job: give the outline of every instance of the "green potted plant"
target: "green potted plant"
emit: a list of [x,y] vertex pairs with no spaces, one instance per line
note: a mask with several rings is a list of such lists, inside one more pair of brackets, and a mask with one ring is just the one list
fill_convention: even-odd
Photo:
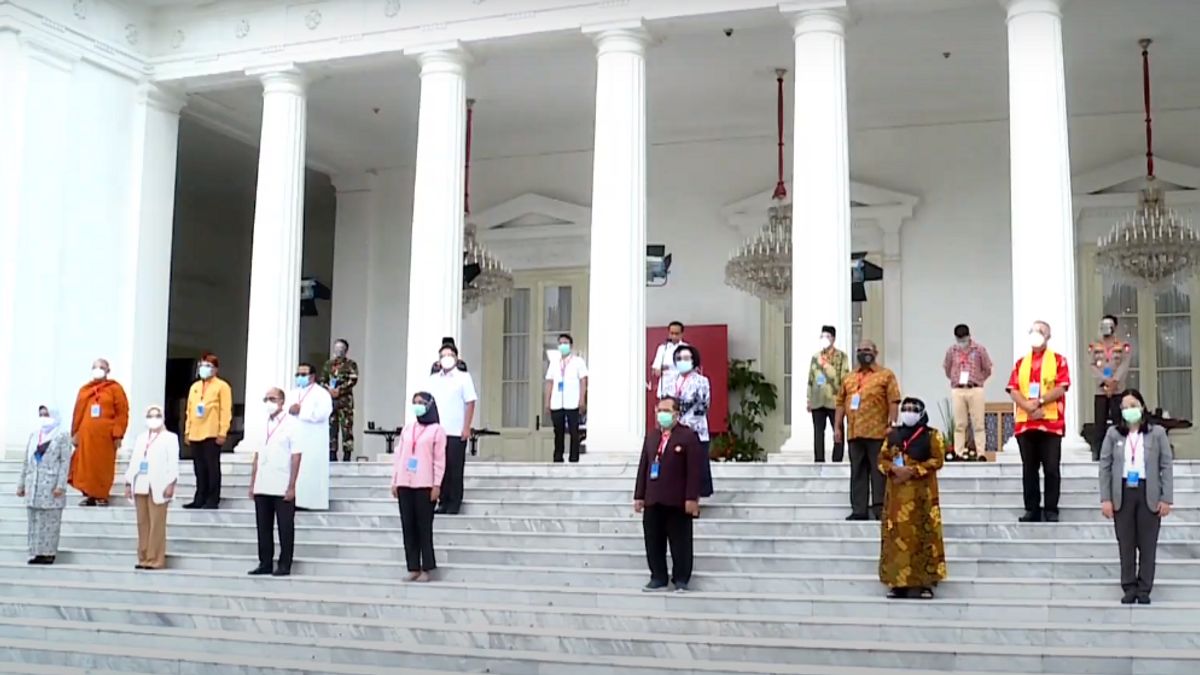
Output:
[[765,461],[766,449],[759,443],[757,435],[764,430],[764,419],[777,408],[778,398],[777,387],[769,381],[763,373],[752,368],[753,360],[732,359],[729,364],[728,387],[731,401],[736,400],[738,406],[728,414],[728,430],[713,439],[712,458],[724,461]]

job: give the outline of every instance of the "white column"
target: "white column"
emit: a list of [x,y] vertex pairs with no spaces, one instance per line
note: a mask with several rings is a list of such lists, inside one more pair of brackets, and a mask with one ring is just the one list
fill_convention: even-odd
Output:
[[[123,318],[119,347],[112,360],[129,394],[131,410],[137,421],[148,404],[164,405],[172,247],[179,123],[179,113],[186,101],[182,96],[147,82],[139,88],[133,137],[130,215],[126,222],[126,259],[121,266],[120,312]],[[131,440],[135,434],[126,434]]]
[[[1010,120],[1011,214],[1014,360],[1028,352],[1027,331],[1034,320],[1044,320],[1052,326],[1051,347],[1067,358],[1071,367],[1077,374],[1083,366],[1077,358],[1077,340],[1075,238],[1071,198],[1071,181],[1062,37],[1062,0],[1007,0]],[[1066,398],[1067,434],[1064,445],[1075,450],[1087,447],[1079,434],[1081,387],[1076,387]]]
[[898,218],[893,220],[880,220],[878,224],[883,234],[883,257],[882,261],[883,277],[883,326],[884,344],[879,346],[886,358],[885,365],[892,370],[902,387],[904,382],[903,375],[904,356],[903,351],[903,296],[901,245],[900,232],[901,222]]
[[419,53],[421,79],[410,254],[406,382],[404,400],[424,387],[443,337],[450,336],[459,341],[461,330],[465,160],[465,72],[470,57],[458,44]]
[[306,76],[290,64],[280,67],[246,72],[261,78],[264,94],[252,252],[246,368],[246,438],[259,438],[265,431],[265,417],[256,413],[263,395],[269,387],[290,388],[298,358],[299,320],[299,290],[303,233],[306,132]]
[[587,450],[592,456],[607,452],[635,452],[641,447],[646,417],[645,255],[647,210],[646,193],[646,133],[645,50],[649,39],[640,22],[591,30],[598,49],[595,118],[589,298],[589,370],[605,375],[589,379]]
[[0,91],[4,92],[5,102],[0,108],[0,316],[10,318],[0,322],[0,459],[4,458],[10,445],[15,451],[19,446],[22,427],[15,422],[22,420],[19,408],[10,412],[10,390],[13,389],[14,337],[17,323],[15,314],[18,238],[20,226],[23,162],[26,79],[19,33],[6,27],[0,29]]
[[[800,373],[817,347],[821,325],[834,325],[837,330],[837,347],[853,355],[850,288],[851,221],[846,90],[845,39],[846,16],[843,3],[821,2],[822,9],[804,9],[793,14],[795,57],[795,84],[793,200],[793,249],[792,346],[793,362]],[[813,437],[804,390],[799,377],[792,398],[792,433],[781,450],[803,460],[813,458]],[[802,9],[807,3],[795,5]]]

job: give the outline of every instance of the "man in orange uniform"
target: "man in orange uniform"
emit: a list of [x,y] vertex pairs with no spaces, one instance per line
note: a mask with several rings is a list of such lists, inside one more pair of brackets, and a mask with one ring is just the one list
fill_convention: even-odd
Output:
[[[1058,506],[1061,480],[1061,443],[1066,429],[1064,399],[1071,382],[1066,359],[1046,347],[1051,335],[1050,325],[1043,321],[1035,321],[1030,330],[1030,352],[1017,361],[1006,388],[1015,404],[1015,431],[1023,465],[1023,487],[1025,515],[1018,519],[1022,522],[1059,522]],[[1038,480],[1039,466],[1044,473],[1045,499],[1043,510]]]
[[106,506],[114,479],[116,454],[127,427],[129,406],[125,392],[119,383],[109,379],[110,365],[105,359],[97,359],[92,365],[92,379],[79,390],[74,408],[71,431],[76,448],[72,459],[68,483],[84,494],[81,506]]

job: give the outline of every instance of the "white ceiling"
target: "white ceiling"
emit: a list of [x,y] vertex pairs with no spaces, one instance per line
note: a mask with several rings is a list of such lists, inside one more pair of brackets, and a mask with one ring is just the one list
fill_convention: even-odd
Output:
[[[999,3],[974,0],[939,0],[939,11],[897,12],[892,0],[867,0],[854,4],[859,14],[847,37],[850,124],[857,129],[1005,119],[1007,112],[1006,27]],[[652,143],[774,134],[774,68],[793,64],[790,28],[776,12],[756,12],[650,25],[659,42],[648,52],[647,71],[649,138]],[[1089,0],[1067,4],[1064,33],[1070,111],[1074,116],[1137,111],[1141,107],[1139,36],[1155,38],[1152,54],[1156,109],[1200,108],[1200,41],[1193,32],[1200,23],[1200,0]],[[473,45],[480,62],[469,74],[468,95],[477,99],[475,147],[479,157],[534,154],[591,148],[595,71],[594,48],[582,35],[560,35]],[[416,67],[409,60],[392,58],[319,73],[310,90],[310,151],[340,169],[381,168],[409,164],[415,148],[418,83]],[[262,103],[258,86],[202,93],[205,102],[251,133],[256,133]],[[737,28],[731,38],[722,35],[724,25]]]

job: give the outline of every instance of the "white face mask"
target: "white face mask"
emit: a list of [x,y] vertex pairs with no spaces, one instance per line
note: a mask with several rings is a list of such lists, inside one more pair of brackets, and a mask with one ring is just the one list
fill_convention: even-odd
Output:
[[162,417],[150,417],[146,418],[146,427],[153,431],[159,430],[163,427],[164,421]]
[[820,338],[819,343],[820,349],[823,351],[830,348],[833,344],[832,339],[828,336],[823,336]]
[[457,360],[452,356],[448,355],[446,356],[442,356],[439,361],[441,368],[446,371],[452,370],[456,366]]
[[1035,330],[1030,332],[1029,339],[1030,346],[1035,349],[1040,349],[1047,343],[1047,338],[1038,331]]
[[916,425],[920,419],[922,413],[909,411],[902,411],[899,415],[899,421],[901,425],[910,427]]
[[280,409],[280,405],[275,402],[271,401],[264,401],[263,404],[263,409],[268,417],[275,415]]
[[105,379],[107,374],[105,370],[101,368],[93,368],[91,372],[92,379],[97,380],[101,380]]
[[48,416],[39,416],[37,419],[37,427],[42,429],[47,428],[53,426],[55,422],[53,418]]

